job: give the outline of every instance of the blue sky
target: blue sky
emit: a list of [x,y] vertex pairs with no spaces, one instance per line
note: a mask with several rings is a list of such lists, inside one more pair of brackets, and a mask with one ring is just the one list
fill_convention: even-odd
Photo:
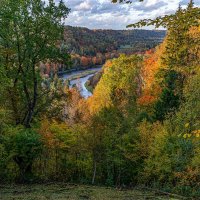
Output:
[[[71,12],[66,22],[67,25],[86,27],[92,29],[125,29],[128,24],[134,23],[142,19],[147,18],[154,18],[161,15],[170,14],[175,12],[180,3],[183,7],[190,1],[188,0],[144,0],[144,2],[139,3],[139,2],[132,4],[127,5],[125,4],[112,4],[110,0],[63,0],[70,9],[71,7]],[[200,7],[200,0],[195,0],[195,4]],[[154,27],[150,27],[151,30]]]

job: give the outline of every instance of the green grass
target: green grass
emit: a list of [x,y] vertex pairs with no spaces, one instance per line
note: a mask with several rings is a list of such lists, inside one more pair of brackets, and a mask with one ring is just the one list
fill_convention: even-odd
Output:
[[105,187],[86,186],[60,183],[61,184],[52,184],[30,185],[14,185],[10,186],[8,185],[0,186],[0,200],[145,200],[149,199],[154,200],[178,200],[181,198],[175,198],[168,196],[162,195],[158,195],[154,192],[151,192],[143,190],[118,190],[113,188]]
[[88,76],[88,75],[96,73],[98,70],[88,70],[81,72],[77,74],[70,76],[71,77],[67,80],[72,80],[82,78]]

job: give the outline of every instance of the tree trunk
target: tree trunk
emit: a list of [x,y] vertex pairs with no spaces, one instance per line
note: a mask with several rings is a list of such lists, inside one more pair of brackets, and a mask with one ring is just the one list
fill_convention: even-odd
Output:
[[14,160],[17,164],[19,167],[20,172],[18,181],[20,182],[18,183],[25,183],[30,182],[33,176],[32,169],[32,162],[29,162],[27,165],[26,161],[23,160],[23,158],[17,157],[15,157]]
[[94,161],[93,164],[93,173],[92,184],[94,184],[96,175],[96,161]]

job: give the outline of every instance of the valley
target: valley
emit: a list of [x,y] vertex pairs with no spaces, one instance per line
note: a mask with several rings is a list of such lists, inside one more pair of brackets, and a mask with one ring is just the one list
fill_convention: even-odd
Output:
[[0,0],[0,188],[0,200],[87,200],[115,200],[142,200],[146,199],[159,200],[180,200],[199,199],[200,195],[200,50],[200,5],[198,1],[188,0],[169,1],[165,0],[47,0]]
[[80,70],[73,72],[62,75],[60,78],[64,80],[69,80],[69,87],[77,87],[81,94],[84,98],[87,98],[93,94],[89,91],[88,90],[85,85],[88,80],[88,79],[101,70],[102,67],[95,67],[97,68],[92,68],[85,70]]

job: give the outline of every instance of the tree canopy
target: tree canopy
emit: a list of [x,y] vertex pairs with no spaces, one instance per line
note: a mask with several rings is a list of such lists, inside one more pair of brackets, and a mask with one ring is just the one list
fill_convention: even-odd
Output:
[[29,0],[25,1],[7,0],[1,1],[0,18],[0,60],[1,74],[5,78],[1,79],[1,84],[5,84],[1,92],[0,103],[1,107],[8,108],[11,114],[11,119],[17,124],[21,124],[29,128],[33,118],[33,117],[40,112],[43,100],[41,99],[45,96],[48,96],[47,90],[42,86],[42,78],[40,75],[40,64],[48,61],[56,63],[62,62],[68,65],[69,61],[69,57],[67,54],[63,54],[58,42],[63,38],[63,20],[67,17],[69,10],[61,0],[57,6],[52,0],[51,0],[46,4],[40,0]]

